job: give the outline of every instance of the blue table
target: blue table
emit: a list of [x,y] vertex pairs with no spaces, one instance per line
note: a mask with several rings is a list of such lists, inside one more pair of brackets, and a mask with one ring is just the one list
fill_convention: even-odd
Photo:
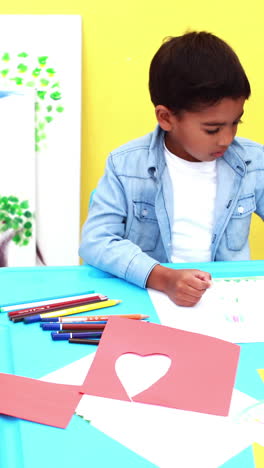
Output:
[[[85,467],[110,468],[150,468],[154,465],[102,433],[75,414],[65,430],[0,415],[0,468],[54,468],[60,465],[68,467],[78,464]],[[0,268],[0,281],[1,287],[0,306],[50,297],[84,293],[89,290],[95,290],[114,299],[121,299],[123,303],[111,309],[111,313],[149,313],[151,322],[160,323],[146,291],[89,266],[71,267]],[[33,378],[39,378],[79,359],[94,351],[94,347],[83,345],[70,345],[66,342],[55,342],[50,339],[49,332],[43,332],[38,323],[28,325],[10,322],[3,312],[0,316],[0,371]],[[264,399],[264,386],[255,369],[264,368],[264,343],[241,344],[241,356],[236,381],[236,388],[257,399]],[[184,265],[189,268],[198,268],[211,272],[214,277],[229,276],[255,276],[264,274],[264,262],[260,261],[250,262],[224,262]],[[223,467],[228,468],[255,467],[251,448],[250,448],[228,462]]]

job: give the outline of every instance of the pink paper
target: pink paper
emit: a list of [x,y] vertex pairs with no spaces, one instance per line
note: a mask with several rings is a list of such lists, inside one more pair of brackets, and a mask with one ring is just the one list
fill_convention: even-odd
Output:
[[82,396],[79,386],[49,383],[38,380],[7,374],[0,373],[0,413],[36,422],[61,428],[65,428],[69,422]]
[[224,416],[228,415],[238,362],[240,350],[239,346],[222,340],[199,334],[184,331],[160,325],[117,317],[111,317],[108,321],[106,326],[93,362],[82,387],[83,393],[122,400],[130,400],[115,371],[115,363],[117,358],[126,353],[133,353],[143,356],[158,354],[167,355],[171,360],[171,366],[165,375],[147,389],[133,397],[133,401],[170,407],[185,410]]

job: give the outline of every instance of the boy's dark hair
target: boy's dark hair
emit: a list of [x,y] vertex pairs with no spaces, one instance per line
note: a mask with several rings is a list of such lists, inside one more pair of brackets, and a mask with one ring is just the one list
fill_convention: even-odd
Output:
[[156,106],[160,104],[166,106],[176,114],[180,114],[183,111],[196,111],[213,104],[226,97],[235,99],[241,97],[250,98],[250,85],[244,70],[237,56],[231,47],[221,39],[211,33],[203,32],[190,32],[178,37],[171,37],[164,42],[153,58],[150,66],[149,81],[149,88],[152,102]]

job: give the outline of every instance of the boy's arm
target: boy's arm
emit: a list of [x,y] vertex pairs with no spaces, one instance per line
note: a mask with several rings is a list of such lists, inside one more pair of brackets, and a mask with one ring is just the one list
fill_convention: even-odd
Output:
[[125,238],[125,226],[127,215],[127,202],[122,184],[117,176],[110,156],[107,161],[105,173],[100,181],[94,194],[88,217],[84,225],[82,233],[82,238],[79,253],[84,262],[135,284],[141,287],[145,287],[148,276],[150,272],[159,262],[147,255],[135,244]]
[[147,287],[149,287],[163,292],[168,295],[172,301],[181,306],[193,306],[199,301],[204,293],[211,285],[211,276],[209,273],[198,270],[190,269],[184,269],[176,270],[159,265],[158,265],[153,268],[147,280]]

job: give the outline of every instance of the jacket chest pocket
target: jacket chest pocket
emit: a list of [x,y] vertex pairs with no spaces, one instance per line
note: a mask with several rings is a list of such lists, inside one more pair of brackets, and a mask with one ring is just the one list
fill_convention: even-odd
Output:
[[237,251],[241,250],[247,242],[249,234],[252,213],[256,210],[255,195],[251,194],[246,196],[242,197],[238,200],[232,215],[227,226],[226,231],[227,246],[230,250]]
[[155,210],[155,206],[147,202],[133,201],[133,217],[129,232],[127,236],[129,240],[130,240],[141,248],[143,252],[153,251],[157,244],[159,236],[159,229],[158,222],[156,216]]

